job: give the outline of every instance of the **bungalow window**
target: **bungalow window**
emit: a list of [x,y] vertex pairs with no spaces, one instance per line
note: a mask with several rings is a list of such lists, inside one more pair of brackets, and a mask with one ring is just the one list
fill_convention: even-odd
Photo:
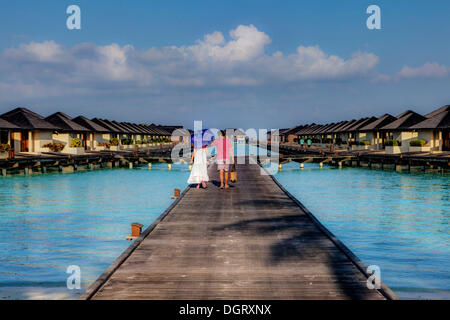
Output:
[[8,131],[0,131],[0,143],[3,144],[7,144],[8,142]]

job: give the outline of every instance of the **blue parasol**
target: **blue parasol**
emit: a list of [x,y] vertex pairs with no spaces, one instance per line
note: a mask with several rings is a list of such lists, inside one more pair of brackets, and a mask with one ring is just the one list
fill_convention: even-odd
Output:
[[211,130],[207,129],[203,129],[200,133],[200,131],[196,132],[191,135],[191,144],[192,144],[196,147],[202,145],[200,146],[204,146],[209,145],[214,137],[214,135]]

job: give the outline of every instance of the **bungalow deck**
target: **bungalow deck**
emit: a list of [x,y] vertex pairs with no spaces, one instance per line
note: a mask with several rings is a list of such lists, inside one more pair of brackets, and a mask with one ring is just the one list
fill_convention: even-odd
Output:
[[369,290],[366,285],[368,276],[365,265],[334,236],[304,207],[270,176],[260,174],[260,167],[255,164],[238,165],[238,184],[232,184],[230,190],[219,190],[218,177],[214,166],[209,168],[211,181],[207,189],[196,190],[188,187],[175,202],[151,225],[130,246],[82,295],[81,299],[323,299],[396,299],[395,294],[383,284],[380,290]]
[[41,154],[19,153],[15,154],[14,158],[10,159],[0,159],[0,164],[1,176],[5,176],[8,174],[26,173],[24,174],[39,173],[46,173],[47,169],[63,171],[67,169],[77,170],[82,167],[89,167],[93,166],[104,167],[111,167],[122,166],[131,167],[135,164],[139,164],[157,162],[161,162],[172,163],[171,156],[172,147],[163,147],[165,148],[150,149],[136,152],[132,150],[124,151],[88,151],[82,155],[73,155],[54,152],[45,152]]
[[279,145],[280,159],[281,164],[293,161],[301,163],[309,162],[324,163],[339,166],[345,165],[350,166],[360,166],[361,163],[365,163],[369,168],[373,164],[382,169],[389,166],[393,168],[402,167],[408,168],[409,171],[412,166],[421,167],[423,171],[432,170],[443,172],[448,172],[450,169],[450,151],[443,151],[438,153],[432,152],[407,153],[397,154],[387,154],[382,150],[371,150],[349,151],[341,149],[331,152],[325,148],[318,148],[312,147],[305,150],[298,145]]

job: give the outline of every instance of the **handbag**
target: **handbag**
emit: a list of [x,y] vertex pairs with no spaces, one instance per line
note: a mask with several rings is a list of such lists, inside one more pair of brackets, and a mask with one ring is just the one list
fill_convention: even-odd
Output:
[[237,164],[233,163],[230,174],[230,178],[231,182],[236,183],[237,181],[237,174],[236,165]]

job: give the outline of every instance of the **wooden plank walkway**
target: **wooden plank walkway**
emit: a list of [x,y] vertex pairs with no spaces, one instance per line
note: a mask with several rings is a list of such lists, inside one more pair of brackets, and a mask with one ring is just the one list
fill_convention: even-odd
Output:
[[219,190],[216,166],[209,167],[210,178],[215,181],[204,190],[188,189],[183,192],[182,197],[118,258],[116,262],[82,295],[81,299],[378,299],[395,298],[394,294],[383,284],[382,290],[369,290],[366,286],[367,276],[360,270],[365,268],[357,258],[313,218],[308,211],[297,202],[269,176],[261,175],[259,165],[238,165],[238,183],[227,190]]

